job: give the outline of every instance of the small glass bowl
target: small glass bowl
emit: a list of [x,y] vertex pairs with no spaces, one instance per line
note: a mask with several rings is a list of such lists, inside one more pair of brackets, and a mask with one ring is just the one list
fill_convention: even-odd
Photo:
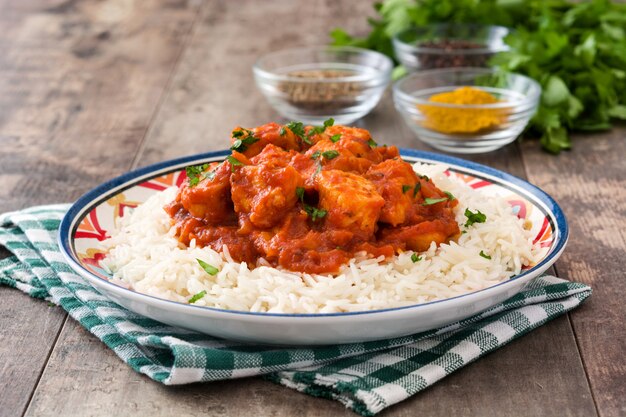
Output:
[[[522,75],[501,73],[491,69],[475,68],[451,68],[417,72],[409,75],[395,83],[393,87],[393,96],[396,109],[400,112],[408,126],[414,131],[419,139],[435,148],[454,153],[480,153],[494,150],[512,142],[519,136],[536,110],[541,91],[540,85],[532,79]],[[451,104],[428,101],[434,95],[453,91],[464,86],[470,86],[488,92],[500,101],[490,104]]]
[[506,27],[470,24],[437,24],[424,26],[403,31],[393,37],[393,44],[395,55],[400,62],[409,72],[439,68],[460,67],[487,67],[489,59],[496,53],[509,50],[503,39],[510,32]]
[[283,50],[262,56],[253,67],[256,84],[275,110],[287,119],[301,121],[307,124],[321,125],[325,120],[332,117],[337,124],[348,124],[364,116],[376,106],[390,81],[393,64],[389,58],[377,52],[353,47],[336,47],[320,46]]

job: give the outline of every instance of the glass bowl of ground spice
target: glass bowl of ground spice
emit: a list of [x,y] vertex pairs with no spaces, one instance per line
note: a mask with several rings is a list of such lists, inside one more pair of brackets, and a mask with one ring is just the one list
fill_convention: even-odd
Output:
[[270,53],[260,58],[253,67],[256,84],[276,111],[289,120],[301,121],[307,124],[320,125],[329,118],[334,118],[337,124],[348,124],[364,116],[376,106],[390,81],[393,62],[386,56],[377,52],[353,47],[334,47],[323,46],[291,49]]
[[460,67],[487,67],[489,59],[495,54],[509,49],[504,40],[505,36],[509,33],[509,29],[499,26],[468,24],[449,24],[439,24],[423,26],[402,31],[393,38],[394,53],[400,62],[409,72],[439,68]]
[[536,110],[541,92],[541,88],[537,82],[526,76],[482,68],[450,68],[417,72],[409,75],[394,83],[393,91],[394,103],[408,125],[416,134],[419,139],[437,149],[455,153],[480,153],[494,150],[512,142],[521,134]]

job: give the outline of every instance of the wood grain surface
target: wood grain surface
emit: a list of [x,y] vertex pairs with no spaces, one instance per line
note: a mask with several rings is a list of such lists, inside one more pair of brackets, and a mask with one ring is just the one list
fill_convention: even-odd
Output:
[[[37,204],[71,201],[104,180],[129,169],[167,85],[196,15],[196,8],[183,2],[135,1],[100,2],[40,1],[0,3],[0,169],[0,211],[13,210]],[[27,406],[65,318],[61,309],[48,307],[45,302],[22,296],[3,286],[0,290],[0,416],[20,416]]]
[[[370,2],[286,1],[259,2],[251,0],[225,1],[130,0],[53,2],[34,0],[27,3],[0,1],[0,178],[0,212],[36,204],[71,201],[86,190],[130,168],[188,154],[224,148],[230,130],[237,125],[252,126],[273,120],[281,121],[254,86],[250,65],[263,52],[291,46],[327,43],[327,32],[338,25],[358,32],[366,29],[365,16],[372,14]],[[573,231],[568,249],[557,264],[557,275],[591,284],[595,290],[592,299],[569,316],[558,319],[456,373],[427,390],[384,412],[380,416],[594,416],[626,416],[624,319],[626,311],[621,295],[626,289],[621,268],[626,247],[626,163],[625,127],[620,127],[607,134],[576,138],[574,150],[555,158],[542,152],[534,140],[511,145],[497,152],[469,158],[530,180],[554,196],[564,208]],[[0,288],[0,416],[105,416],[109,415],[160,416],[315,416],[354,415],[337,402],[309,397],[257,378],[168,388],[134,372],[61,310],[7,288]],[[405,127],[387,94],[375,111],[357,123],[385,143],[428,150]]]

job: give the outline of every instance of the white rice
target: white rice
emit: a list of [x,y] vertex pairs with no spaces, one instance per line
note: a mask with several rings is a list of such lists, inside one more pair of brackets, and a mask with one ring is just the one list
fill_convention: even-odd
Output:
[[[415,171],[429,176],[440,189],[449,191],[460,201],[455,211],[461,230],[467,230],[457,241],[437,246],[433,243],[428,251],[418,254],[423,259],[414,263],[411,259],[412,252],[405,252],[388,261],[383,258],[369,259],[364,255],[352,260],[335,276],[303,274],[270,267],[262,261],[253,270],[245,263],[235,263],[227,252],[221,254],[209,248],[196,248],[194,240],[188,248],[177,241],[169,217],[162,208],[174,198],[177,190],[173,187],[154,195],[121,220],[120,228],[104,244],[109,252],[104,264],[114,275],[112,281],[142,293],[185,303],[195,294],[206,290],[206,295],[193,304],[231,310],[280,313],[326,313],[370,310],[412,305],[451,297],[486,288],[520,273],[522,266],[535,264],[541,257],[540,248],[533,246],[531,233],[523,228],[523,222],[514,215],[509,204],[501,198],[486,197],[457,179],[444,176],[445,166],[416,164]],[[486,214],[488,220],[466,228],[462,226],[467,219],[464,214],[466,208]],[[198,258],[220,269],[215,276],[208,275],[197,262]],[[491,256],[490,260],[479,255],[481,251]]]

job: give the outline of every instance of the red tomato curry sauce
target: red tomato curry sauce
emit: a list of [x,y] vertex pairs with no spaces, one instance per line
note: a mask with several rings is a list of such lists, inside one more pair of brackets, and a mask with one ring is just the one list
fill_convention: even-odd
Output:
[[437,188],[430,178],[416,174],[410,164],[401,160],[397,147],[377,146],[367,130],[342,126],[312,127],[293,122],[285,126],[269,123],[253,129],[235,128],[231,139],[233,152],[226,161],[187,168],[187,181],[181,186],[176,199],[164,208],[175,223],[179,240],[187,246],[193,238],[197,245],[220,251],[226,246],[233,259],[255,266],[259,258],[264,258],[269,264],[290,270],[311,273],[335,273],[358,252],[364,251],[375,257],[382,255],[389,257],[406,250],[426,251],[432,242],[439,244],[455,239],[460,233],[453,211],[458,202],[454,197]]

